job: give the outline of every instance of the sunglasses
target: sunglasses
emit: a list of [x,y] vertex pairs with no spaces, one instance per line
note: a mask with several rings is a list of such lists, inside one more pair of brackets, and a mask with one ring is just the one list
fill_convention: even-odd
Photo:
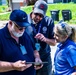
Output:
[[20,27],[14,22],[13,23],[15,24],[16,28],[19,28],[17,29],[21,31],[26,28],[24,27]]
[[61,27],[65,30],[66,33],[68,33],[65,26],[65,23],[61,23]]
[[43,15],[38,13],[34,13],[35,15],[40,17],[43,18]]

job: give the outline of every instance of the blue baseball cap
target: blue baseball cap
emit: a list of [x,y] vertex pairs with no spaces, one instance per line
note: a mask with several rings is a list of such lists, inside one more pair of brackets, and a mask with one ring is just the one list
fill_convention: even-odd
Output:
[[23,11],[19,9],[17,10],[13,10],[10,15],[10,20],[15,22],[15,23],[21,27],[26,27],[30,25],[28,22],[28,19],[26,18],[28,18],[26,13]]
[[39,13],[43,15],[43,17],[46,13],[48,7],[46,2],[42,0],[37,0],[39,1],[35,1],[37,2],[35,3],[33,12],[35,13]]

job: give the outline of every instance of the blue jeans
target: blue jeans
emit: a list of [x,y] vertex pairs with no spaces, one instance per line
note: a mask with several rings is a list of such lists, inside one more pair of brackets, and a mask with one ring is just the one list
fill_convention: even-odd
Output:
[[50,55],[43,61],[47,61],[48,62],[47,66],[46,64],[40,69],[36,71],[36,75],[52,75],[52,67],[51,56]]

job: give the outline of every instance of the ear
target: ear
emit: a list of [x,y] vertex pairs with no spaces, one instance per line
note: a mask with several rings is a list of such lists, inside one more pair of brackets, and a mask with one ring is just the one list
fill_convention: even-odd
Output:
[[12,21],[10,19],[9,24],[12,25]]
[[65,35],[64,38],[67,39],[68,37],[68,35]]
[[34,7],[32,7],[32,10],[34,10]]
[[8,26],[9,32],[12,28],[13,22],[10,20],[8,22]]

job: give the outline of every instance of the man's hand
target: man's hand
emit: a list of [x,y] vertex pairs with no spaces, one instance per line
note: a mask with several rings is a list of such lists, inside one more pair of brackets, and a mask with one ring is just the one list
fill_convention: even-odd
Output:
[[32,66],[32,64],[26,64],[26,61],[22,61],[20,60],[14,63],[12,63],[12,67],[14,70],[23,71]]
[[76,75],[76,72],[74,72],[70,75]]
[[50,39],[45,37],[43,34],[39,33],[37,34],[36,34],[35,38],[48,44],[52,46],[55,46],[56,44],[55,39]]
[[43,34],[39,33],[37,34],[36,34],[35,38],[40,40],[41,41],[46,42],[46,38]]
[[[34,64],[35,69],[37,70],[43,67],[43,64]],[[37,62],[41,63],[42,62],[40,58],[35,58],[35,62],[36,62],[39,63]]]

